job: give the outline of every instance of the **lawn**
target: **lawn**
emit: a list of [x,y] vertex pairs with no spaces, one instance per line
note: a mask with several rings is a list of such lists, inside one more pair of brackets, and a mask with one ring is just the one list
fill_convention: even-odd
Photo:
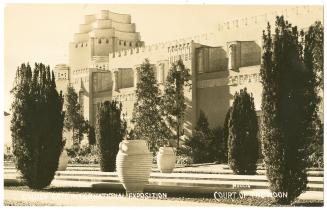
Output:
[[[275,204],[273,199],[271,198],[248,197],[240,199],[241,198],[229,199],[223,199],[215,200],[212,194],[200,194],[172,193],[168,193],[168,200],[175,201],[189,201],[209,204],[212,203],[213,205],[219,203],[235,205],[256,206],[280,206],[282,205]],[[124,194],[124,191],[111,190],[105,189],[80,188],[54,187],[49,187],[45,189],[41,190],[32,190],[25,186],[6,186],[3,190],[16,190],[28,192],[32,191],[37,192],[54,193],[54,195],[58,193],[62,193],[77,194],[85,196],[89,195],[91,196],[95,194],[101,195],[105,195],[115,193]],[[41,206],[54,205],[52,204],[44,203],[29,201],[31,202],[25,202],[13,201],[5,198],[5,206]],[[297,200],[292,204],[287,206],[323,206],[323,201],[313,200]]]

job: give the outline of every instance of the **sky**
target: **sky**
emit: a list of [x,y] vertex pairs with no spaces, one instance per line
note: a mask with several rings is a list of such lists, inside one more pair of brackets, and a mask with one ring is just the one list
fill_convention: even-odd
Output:
[[9,93],[12,86],[17,66],[24,62],[28,62],[34,65],[34,62],[41,62],[46,64],[53,68],[56,64],[63,63],[68,63],[68,43],[73,40],[73,34],[78,32],[78,26],[84,22],[84,15],[97,13],[101,10],[106,9],[118,13],[130,14],[133,22],[136,24],[136,30],[140,32],[142,41],[145,41],[145,45],[164,41],[168,41],[200,34],[206,32],[216,32],[218,24],[232,19],[260,15],[269,12],[283,9],[286,6],[249,6],[195,5],[112,5],[88,4],[6,4],[4,14],[4,97],[4,110],[10,111],[11,97]]

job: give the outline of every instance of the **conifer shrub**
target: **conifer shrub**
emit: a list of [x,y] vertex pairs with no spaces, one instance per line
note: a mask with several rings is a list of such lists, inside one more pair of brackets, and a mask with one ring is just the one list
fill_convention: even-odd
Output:
[[263,48],[262,63],[260,72],[263,89],[262,96],[262,138],[264,158],[267,177],[270,184],[270,191],[277,193],[282,193],[288,195],[281,197],[274,197],[275,201],[280,204],[289,204],[294,201],[297,197],[307,189],[307,170],[310,160],[309,156],[311,152],[310,146],[317,139],[315,133],[319,131],[318,120],[318,105],[319,103],[318,90],[321,80],[318,75],[322,75],[323,67],[323,31],[321,23],[314,27],[310,27],[307,32],[299,31],[297,27],[292,25],[281,16],[276,18],[274,36],[271,33],[270,23],[267,24],[267,29],[263,34]]
[[126,131],[126,122],[122,118],[122,105],[116,101],[106,101],[103,103],[99,103],[95,128],[96,132],[96,136],[97,144],[99,151],[99,159],[101,171],[110,172],[115,171],[116,167],[116,156],[119,150],[119,144],[123,139],[125,135]]
[[96,141],[95,130],[93,126],[89,126],[88,131],[88,137],[89,145],[95,145],[96,143]]
[[211,129],[207,118],[204,112],[200,111],[199,118],[193,134],[190,138],[186,139],[185,145],[180,148],[180,152],[185,156],[191,157],[193,163],[208,163],[217,162],[221,163],[226,162],[226,146],[223,139],[223,130],[219,127]]
[[235,174],[256,174],[256,166],[258,158],[258,154],[259,144],[257,136],[258,130],[258,123],[254,105],[254,101],[253,97],[248,94],[246,88],[235,94],[233,104],[230,110],[228,124],[228,164]]
[[63,104],[63,96],[57,92],[56,87],[54,73],[51,74],[50,67],[40,63],[36,63],[33,72],[29,64],[22,64],[17,70],[14,87],[12,91],[14,99],[12,106],[12,116],[11,125],[13,152],[15,158],[14,162],[17,169],[21,172],[23,181],[31,188],[36,189],[40,189],[49,185],[53,179],[58,166],[59,157],[64,147],[64,143],[62,135],[63,129],[64,114],[62,110]]

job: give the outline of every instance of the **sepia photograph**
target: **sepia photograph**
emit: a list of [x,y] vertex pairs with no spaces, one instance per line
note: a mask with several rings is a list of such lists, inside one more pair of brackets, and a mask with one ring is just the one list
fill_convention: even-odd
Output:
[[76,3],[4,3],[3,8],[3,117],[3,206],[106,206],[131,207],[135,206],[182,207],[324,207],[324,4],[237,4],[201,2],[160,3],[93,3],[80,1]]

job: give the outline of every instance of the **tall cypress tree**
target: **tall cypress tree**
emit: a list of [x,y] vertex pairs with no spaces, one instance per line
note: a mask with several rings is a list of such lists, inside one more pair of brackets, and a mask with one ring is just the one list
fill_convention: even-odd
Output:
[[228,160],[228,144],[229,128],[229,121],[231,108],[229,108],[225,116],[224,123],[223,131],[222,132],[222,136],[223,146],[224,144],[223,149],[223,157],[225,157],[224,160],[227,164]]
[[272,192],[282,192],[288,195],[285,197],[274,197],[277,202],[283,204],[288,204],[306,190],[307,180],[307,174],[306,172],[308,156],[308,145],[312,136],[312,122],[315,106],[311,106],[314,102],[315,98],[312,94],[312,73],[305,63],[307,58],[303,57],[303,46],[301,40],[303,40],[303,33],[299,33],[297,27],[290,24],[282,16],[276,18],[275,36],[272,38],[269,22],[267,27],[267,31],[263,33],[263,61],[260,72],[262,80],[263,91],[262,96],[263,127],[262,131],[263,149],[264,157],[268,179],[270,183],[270,188]]
[[307,132],[306,131],[307,138],[311,139],[309,150],[310,155],[309,158],[311,166],[323,166],[323,125],[320,118],[319,113],[320,109],[319,111],[319,105],[323,105],[321,103],[322,98],[319,94],[323,94],[323,35],[324,37],[322,22],[316,22],[310,26],[308,30],[305,34],[304,58],[305,72],[305,76],[308,78],[305,84],[304,84],[307,90],[305,94],[306,98],[307,107],[306,111],[307,127],[306,126]]
[[16,167],[22,174],[23,179],[29,187],[39,189],[48,186],[51,182],[57,169],[59,157],[64,145],[62,138],[62,134],[64,113],[62,111],[63,100],[61,95],[56,91],[55,80],[53,73],[51,76],[50,67],[41,64],[36,64],[33,72],[30,66],[23,64],[18,68],[15,81],[15,85],[12,91],[14,98],[12,106],[13,117],[11,123],[11,127],[13,143],[13,152],[15,156],[15,163]]
[[161,110],[165,113],[163,114],[168,122],[170,130],[175,134],[176,141],[177,147],[177,151],[178,153],[180,137],[183,129],[185,112],[187,107],[185,98],[184,93],[184,88],[187,86],[191,86],[189,82],[190,78],[190,70],[186,68],[181,58],[178,61],[172,64],[170,69],[165,83],[163,101],[165,107]]
[[154,153],[157,152],[159,147],[167,144],[168,142],[169,134],[168,129],[165,123],[161,114],[161,105],[162,101],[160,97],[161,95],[159,87],[155,77],[154,70],[147,58],[141,65],[138,69],[139,79],[136,90],[136,101],[134,105],[133,116],[132,122],[134,123],[134,135],[138,138],[143,138],[147,140],[150,151]]
[[78,100],[78,96],[73,86],[68,86],[67,88],[67,92],[65,95],[66,104],[65,102],[66,109],[65,113],[65,119],[64,123],[66,131],[72,131],[73,135],[73,142],[74,146],[79,146],[79,144],[82,139],[83,135],[86,131],[86,124],[84,118],[81,113],[81,107]]
[[111,172],[115,171],[116,167],[116,156],[118,152],[119,148],[119,144],[123,139],[125,135],[126,131],[126,123],[124,119],[123,121],[121,115],[122,105],[116,101],[106,102],[100,104],[98,108],[96,124],[95,128],[96,130],[96,137],[98,148],[99,148],[100,164],[101,171]]
[[235,94],[233,104],[230,110],[228,124],[228,164],[235,174],[255,174],[256,170],[256,165],[258,158],[258,152],[259,144],[257,136],[258,130],[258,123],[255,109],[254,105],[254,101],[253,97],[248,94],[246,88]]

